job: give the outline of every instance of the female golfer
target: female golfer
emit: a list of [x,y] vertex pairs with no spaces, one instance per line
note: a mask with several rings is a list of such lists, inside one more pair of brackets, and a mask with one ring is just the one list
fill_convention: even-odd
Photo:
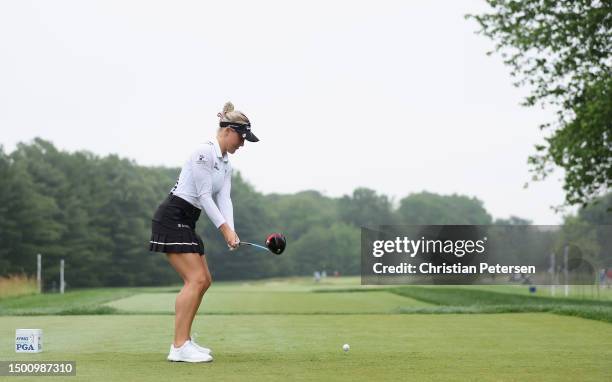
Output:
[[195,230],[196,224],[202,209],[219,230],[230,248],[236,248],[239,244],[239,236],[234,232],[233,208],[230,196],[232,168],[228,159],[228,153],[232,154],[244,145],[244,139],[255,143],[259,140],[251,131],[249,119],[240,111],[234,111],[233,103],[227,102],[219,115],[220,123],[216,138],[200,146],[191,155],[182,168],[179,178],[166,200],[159,206],[152,220],[152,233],[150,241],[150,251],[165,252],[169,262],[183,280],[184,284],[176,299],[174,340],[167,359],[171,361],[198,362],[212,362],[211,350],[195,343],[190,334],[193,320],[204,295],[212,281],[205,255],[204,243]]

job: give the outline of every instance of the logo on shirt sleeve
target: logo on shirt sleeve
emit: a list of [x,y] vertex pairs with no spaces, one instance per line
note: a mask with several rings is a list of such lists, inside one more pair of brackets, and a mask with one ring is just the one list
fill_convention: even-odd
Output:
[[208,160],[204,154],[200,154],[199,153],[198,158],[195,162],[197,163],[195,164],[205,164],[207,161]]

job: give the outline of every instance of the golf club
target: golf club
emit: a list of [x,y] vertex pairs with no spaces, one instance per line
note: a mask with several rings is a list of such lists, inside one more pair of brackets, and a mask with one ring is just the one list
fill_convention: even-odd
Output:
[[253,243],[241,241],[238,246],[243,246],[245,245],[252,246],[256,248],[270,252],[276,255],[282,254],[286,246],[286,239],[284,235],[277,233],[273,233],[268,236],[265,242],[265,246]]

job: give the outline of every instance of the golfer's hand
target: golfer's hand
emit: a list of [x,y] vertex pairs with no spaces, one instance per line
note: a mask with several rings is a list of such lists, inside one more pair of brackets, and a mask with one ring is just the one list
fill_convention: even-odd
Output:
[[228,223],[225,223],[220,226],[220,229],[226,243],[230,249],[234,249],[238,247],[239,245],[239,240],[238,235],[226,224]]
[[233,232],[234,238],[234,239],[232,242],[232,243],[226,241],[229,248],[232,251],[238,248],[240,243],[240,240],[238,236],[235,232]]

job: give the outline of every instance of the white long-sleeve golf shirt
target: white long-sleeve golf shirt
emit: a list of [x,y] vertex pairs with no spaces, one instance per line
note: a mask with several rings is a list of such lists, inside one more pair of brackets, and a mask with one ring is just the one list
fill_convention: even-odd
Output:
[[175,195],[185,200],[197,208],[204,210],[217,229],[224,223],[228,224],[230,228],[234,231],[233,207],[230,195],[232,170],[227,153],[223,156],[218,142],[216,138],[203,144],[193,152],[183,166],[176,184],[171,191]]

